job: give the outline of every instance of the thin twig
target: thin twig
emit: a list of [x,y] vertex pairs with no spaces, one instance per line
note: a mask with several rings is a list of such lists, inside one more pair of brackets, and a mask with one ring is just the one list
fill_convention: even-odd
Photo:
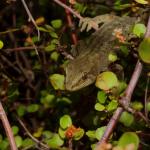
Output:
[[45,144],[40,141],[34,137],[32,135],[26,127],[21,119],[17,117],[17,119],[20,124],[23,128],[29,137],[36,143],[40,145],[47,150],[50,150],[50,148]]
[[[6,51],[11,52],[24,51],[29,50],[33,50],[35,47],[31,46],[26,46],[28,47],[21,47],[11,48],[3,49],[1,50],[8,52]],[[40,47],[36,47],[36,48],[40,49],[44,49],[44,47],[42,46],[38,46]]]
[[0,35],[6,34],[11,32],[15,32],[20,30],[22,29],[16,28],[12,29],[9,29],[5,31],[0,32]]
[[27,13],[29,18],[35,27],[38,33],[38,40],[40,40],[40,32],[36,23],[31,13],[30,12],[26,3],[25,0],[21,0],[24,7]]
[[14,137],[12,131],[11,127],[8,120],[7,116],[1,103],[0,101],[0,118],[2,121],[3,125],[5,129],[6,134],[8,138],[11,150],[18,150],[16,145]]
[[77,17],[77,18],[82,19],[84,18],[78,13],[72,9],[68,6],[64,4],[64,3],[59,0],[52,0],[56,3],[59,4],[59,5],[67,10]]
[[[70,11],[67,10],[69,9],[65,9],[67,21],[68,23],[69,28],[70,27],[72,33],[71,34],[72,40],[74,45],[76,45],[78,40],[77,39],[77,34],[75,32],[75,26],[72,20],[72,17]],[[66,5],[66,0],[64,2]]]

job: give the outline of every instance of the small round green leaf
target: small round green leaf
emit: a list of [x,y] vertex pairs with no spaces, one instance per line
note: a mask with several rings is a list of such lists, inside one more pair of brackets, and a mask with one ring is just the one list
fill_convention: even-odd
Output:
[[29,138],[25,138],[27,139],[23,140],[22,147],[24,147],[25,148],[34,146],[36,144],[33,142],[34,141]]
[[0,49],[2,49],[4,45],[3,41],[0,40]]
[[146,0],[135,0],[137,3],[142,4],[148,4],[148,1]]
[[8,148],[9,144],[8,140],[2,140],[4,141],[0,142],[0,150],[8,150],[9,148],[9,146]]
[[45,48],[44,50],[47,52],[50,52],[56,49],[56,45],[54,44],[50,44],[46,47]]
[[114,53],[110,53],[108,56],[108,60],[111,62],[115,62],[118,58],[116,54]]
[[37,104],[30,104],[27,108],[27,110],[30,114],[31,113],[35,112],[39,110],[39,105]]
[[54,134],[50,131],[46,130],[42,132],[42,134],[43,138],[48,139],[52,137],[53,135]]
[[99,103],[96,103],[95,106],[95,110],[100,111],[101,111],[105,110],[105,106]]
[[19,105],[19,107],[17,109],[17,113],[20,117],[24,115],[26,111],[26,107],[23,105]]
[[137,133],[131,132],[127,132],[123,134],[120,138],[118,142],[118,146],[122,146],[120,147],[124,148],[128,145],[130,144],[134,144],[134,149],[132,150],[137,150],[138,149],[139,141],[139,137],[135,134]]
[[112,100],[108,105],[107,107],[107,111],[112,111],[116,109],[118,105],[117,101],[116,100]]
[[13,135],[17,135],[19,131],[19,130],[18,126],[13,126],[12,129]]
[[86,132],[86,134],[89,138],[94,139],[96,138],[95,131],[96,130],[92,131],[90,130]]
[[79,127],[75,133],[74,132],[73,139],[75,140],[79,140],[83,137],[84,133],[84,130],[80,128]]
[[133,32],[136,36],[141,37],[145,34],[146,30],[146,28],[144,24],[138,23],[134,25]]
[[95,86],[105,91],[107,91],[115,87],[117,87],[119,82],[118,81],[117,77],[113,72],[107,71],[105,72],[104,72],[98,75],[96,81],[95,85],[97,85]]
[[60,137],[58,134],[54,134],[52,138],[46,141],[46,142],[51,149],[56,149],[64,144],[64,142]]
[[99,140],[101,139],[106,129],[106,126],[104,126],[102,127],[97,129],[95,133],[96,139]]
[[65,129],[71,126],[72,124],[72,120],[70,116],[69,115],[65,115],[61,117],[60,120],[60,125],[62,129]]
[[126,112],[123,112],[121,116],[119,121],[124,124],[124,125],[128,127],[131,126],[132,122],[133,124],[134,119],[133,115],[125,111]]
[[15,136],[15,141],[18,148],[22,146],[23,141],[21,137],[19,136]]
[[98,91],[97,96],[98,102],[102,104],[104,104],[107,98],[106,93],[103,91]]
[[143,108],[143,104],[142,103],[138,101],[135,101],[131,103],[132,108],[138,111],[141,111]]
[[41,102],[42,104],[46,103],[50,103],[49,104],[53,102],[55,98],[56,97],[52,94],[49,94],[45,95],[45,96],[41,98]]
[[57,29],[61,27],[62,25],[62,20],[58,19],[51,21],[52,26]]
[[145,38],[140,44],[138,50],[139,55],[143,62],[144,61],[146,63],[150,63],[150,38]]
[[67,130],[64,130],[61,128],[58,129],[59,136],[63,139],[66,137],[66,133],[65,135],[66,131]]
[[59,53],[55,51],[53,52],[52,53],[50,57],[53,61],[57,62],[57,61],[59,57]]
[[58,74],[54,74],[49,77],[51,83],[55,90],[64,90],[65,88],[64,82],[65,78],[64,75]]

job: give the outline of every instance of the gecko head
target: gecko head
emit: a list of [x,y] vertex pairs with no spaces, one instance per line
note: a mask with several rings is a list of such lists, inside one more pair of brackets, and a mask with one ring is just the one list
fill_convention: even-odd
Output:
[[88,72],[85,72],[81,73],[76,76],[73,76],[76,74],[68,74],[66,77],[65,85],[66,89],[66,90],[71,91],[76,91],[88,86],[89,85],[93,82],[93,79],[86,73]]
[[[95,80],[97,75],[98,75],[99,71],[99,63],[97,63],[93,60],[91,60],[87,57],[81,57],[83,58],[78,58],[69,62],[69,63],[66,68],[66,75],[65,84],[66,90],[71,91],[76,91],[88,86],[88,85],[92,84]],[[99,60],[97,59],[96,59],[94,60]]]

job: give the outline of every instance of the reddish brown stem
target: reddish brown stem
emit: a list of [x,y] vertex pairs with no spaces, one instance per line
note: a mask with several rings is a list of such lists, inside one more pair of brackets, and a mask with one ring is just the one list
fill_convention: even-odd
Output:
[[67,17],[68,24],[70,28],[72,31],[71,35],[73,43],[74,44],[76,45],[77,43],[77,36],[74,32],[74,25],[72,21],[72,18],[70,13],[66,8],[65,10]]

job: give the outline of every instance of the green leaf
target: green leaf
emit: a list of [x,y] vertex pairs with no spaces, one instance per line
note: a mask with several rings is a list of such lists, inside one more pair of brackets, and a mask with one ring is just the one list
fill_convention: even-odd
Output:
[[30,114],[31,113],[35,112],[39,110],[39,105],[37,104],[30,104],[27,108],[27,110]]
[[101,139],[106,129],[106,126],[105,126],[98,128],[95,133],[96,139],[99,140]]
[[52,104],[54,102],[55,96],[52,94],[48,94],[44,96],[43,96],[40,101],[41,101],[42,104]]
[[4,45],[3,41],[0,40],[0,49],[2,49]]
[[119,82],[118,81],[117,77],[113,72],[108,71],[104,72],[98,75],[96,81],[95,85],[97,85],[95,86],[105,91],[107,91],[113,88],[113,87],[117,87]]
[[96,109],[94,110],[101,111],[105,110],[105,106],[99,103],[96,103],[94,108]]
[[86,132],[86,134],[89,138],[94,139],[96,138],[95,132],[96,134],[95,130],[92,131],[90,130]]
[[22,147],[27,148],[33,147],[35,144],[36,143],[32,142],[34,141],[29,138],[25,138],[27,139],[23,140]]
[[33,134],[34,137],[37,138],[41,137],[43,131],[43,127],[39,127]]
[[50,52],[56,49],[56,45],[54,44],[50,44],[46,47],[45,48],[44,50],[47,52]]
[[139,111],[141,111],[143,108],[143,104],[141,102],[135,101],[131,103],[131,107],[136,110]]
[[58,134],[54,134],[52,138],[46,141],[46,142],[51,149],[55,149],[56,147],[56,149],[64,144],[64,142],[60,137]]
[[46,32],[50,32],[48,30],[43,27],[38,27],[39,31]]
[[121,5],[114,5],[114,9],[117,10],[123,10],[127,8],[130,8],[131,6],[131,4],[123,4]]
[[149,101],[146,105],[147,111],[150,112],[150,103]]
[[125,45],[121,45],[120,48],[121,52],[126,56],[129,54],[129,50],[127,46]]
[[141,42],[139,47],[138,50],[139,55],[143,62],[144,61],[146,63],[150,63],[150,38],[145,38],[145,40],[144,38],[142,42]]
[[78,11],[76,12],[83,14],[87,8],[87,6],[86,6],[81,3],[76,2],[74,6],[76,8],[74,9]]
[[32,38],[32,42],[35,43],[39,41],[38,36],[33,36]]
[[134,149],[132,150],[137,150],[138,149],[139,141],[139,137],[133,132],[127,132],[123,134],[120,138],[118,142],[118,146],[122,146],[120,147],[124,148],[128,145],[130,144],[134,144]]
[[61,97],[63,98],[57,98],[57,103],[61,103],[62,102],[64,104],[71,104],[72,102],[69,98],[65,97]]
[[52,94],[48,94],[46,95],[44,100],[49,103],[50,103],[55,99],[55,95]]
[[84,130],[80,128],[79,127],[75,133],[74,132],[73,139],[76,140],[80,140],[84,135]]
[[64,90],[65,88],[64,82],[65,78],[64,75],[58,74],[54,74],[49,77],[49,78],[52,85],[55,90]]
[[53,61],[57,62],[57,61],[59,57],[59,53],[55,51],[53,52],[52,53],[50,57]]
[[49,33],[52,38],[56,38],[57,40],[58,36],[55,32],[51,32]]
[[116,109],[118,105],[118,102],[116,100],[112,100],[108,105],[107,107],[107,111],[112,111]]
[[135,0],[137,3],[142,4],[148,4],[148,1],[146,0]]
[[61,129],[63,128],[59,128],[58,131],[59,134],[62,139],[64,139],[66,137],[66,133],[65,135],[66,131],[66,130]]
[[59,40],[57,39],[52,39],[51,41],[51,45],[52,44],[58,45],[59,44]]
[[58,19],[54,20],[52,20],[51,23],[53,27],[57,29],[61,27],[62,25],[62,20]]
[[109,61],[111,62],[115,62],[118,58],[116,54],[114,53],[109,53],[108,58]]
[[15,136],[15,141],[18,148],[22,146],[23,141],[21,137],[19,136]]
[[26,111],[26,107],[23,105],[19,105],[17,109],[17,113],[20,117],[24,116],[24,115]]
[[102,104],[104,104],[107,98],[107,96],[105,92],[103,91],[98,91],[97,96],[98,102]]
[[42,132],[42,135],[44,139],[48,139],[52,138],[53,134],[51,131],[48,131],[46,130]]
[[124,91],[127,86],[127,84],[123,81],[119,81],[118,84],[118,86],[113,88],[111,91],[112,95],[117,96],[119,96],[123,91],[124,93]]
[[18,126],[12,126],[12,129],[13,135],[17,135],[19,131],[19,130]]
[[0,144],[2,142],[3,138],[1,134],[0,135]]
[[72,124],[72,120],[70,116],[69,115],[65,115],[61,117],[60,120],[60,125],[62,129],[65,129],[71,126]]
[[134,122],[134,118],[133,115],[125,111],[126,112],[123,112],[121,116],[119,121],[124,124],[124,125],[128,127],[132,125],[131,124]]
[[8,148],[9,144],[8,140],[2,140],[4,141],[0,142],[0,150],[8,150],[9,148],[9,146]]
[[98,144],[92,144],[91,147],[92,150],[96,150],[95,149],[97,145]]
[[135,24],[133,29],[133,33],[137,36],[139,37],[143,37],[144,33],[145,35],[146,29],[146,28],[144,24],[138,23],[139,24]]

